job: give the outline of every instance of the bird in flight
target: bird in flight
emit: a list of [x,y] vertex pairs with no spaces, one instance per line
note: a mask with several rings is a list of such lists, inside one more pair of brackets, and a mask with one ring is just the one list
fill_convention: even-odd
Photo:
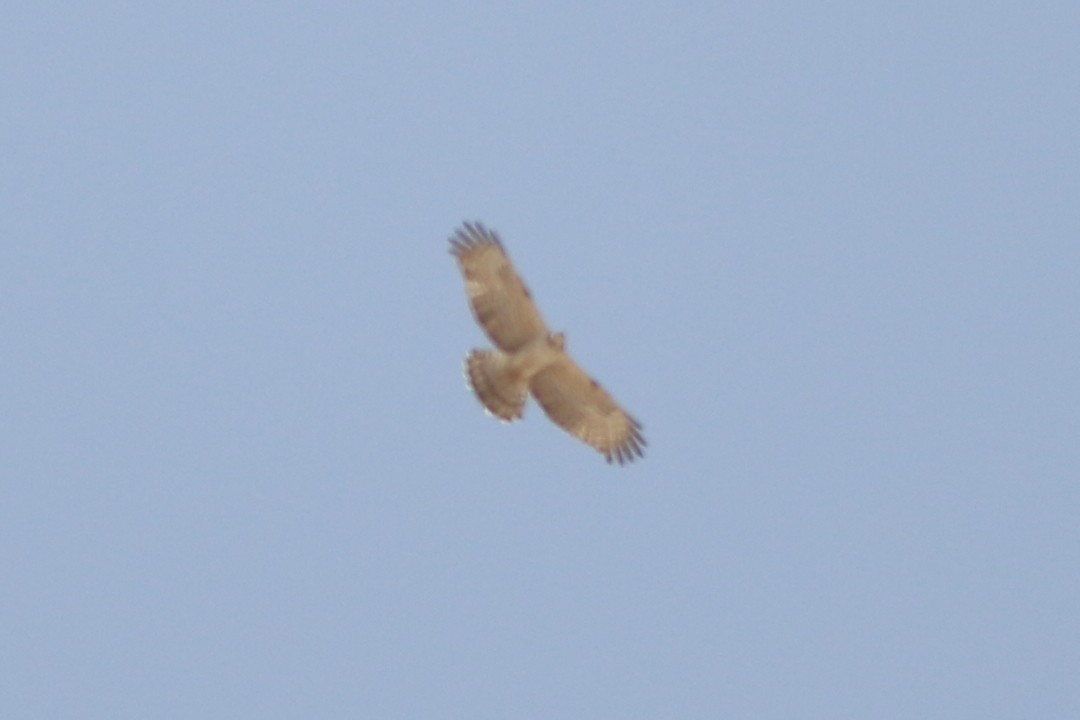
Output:
[[465,281],[466,291],[474,316],[496,348],[486,350],[472,349],[465,361],[466,376],[471,387],[488,412],[507,422],[521,418],[527,396],[531,394],[554,423],[602,453],[607,461],[623,464],[642,456],[646,442],[642,434],[642,425],[618,405],[609,394],[566,353],[565,334],[549,331],[528,290],[514,268],[497,234],[478,223],[464,223],[450,239],[451,248]]

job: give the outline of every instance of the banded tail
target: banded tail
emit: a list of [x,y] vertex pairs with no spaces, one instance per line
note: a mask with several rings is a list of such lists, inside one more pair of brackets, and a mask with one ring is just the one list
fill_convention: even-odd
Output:
[[527,383],[521,378],[516,378],[510,373],[506,355],[496,350],[474,350],[467,356],[465,365],[467,380],[483,406],[492,414],[505,421],[518,420],[522,415],[528,391]]

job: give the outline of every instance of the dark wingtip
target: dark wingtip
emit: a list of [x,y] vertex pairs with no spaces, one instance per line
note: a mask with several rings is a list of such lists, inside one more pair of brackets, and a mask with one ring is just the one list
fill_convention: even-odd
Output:
[[615,462],[621,466],[633,462],[639,458],[644,458],[644,453],[643,446],[646,444],[643,437],[635,431],[620,445],[604,452],[605,459],[609,464]]
[[449,240],[452,247],[450,253],[458,256],[470,250],[486,244],[492,244],[502,248],[501,240],[495,231],[489,229],[479,221],[463,221],[462,225],[456,230]]

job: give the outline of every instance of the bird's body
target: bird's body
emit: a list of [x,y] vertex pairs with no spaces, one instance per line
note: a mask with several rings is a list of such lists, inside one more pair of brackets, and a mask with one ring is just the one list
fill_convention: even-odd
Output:
[[618,406],[602,387],[588,376],[566,353],[564,334],[550,332],[495,233],[478,224],[465,223],[451,239],[452,251],[465,279],[466,289],[474,315],[497,349],[473,350],[466,359],[466,374],[471,386],[486,409],[501,420],[512,421],[521,417],[527,397],[531,393],[552,420],[564,429],[599,450],[609,462],[616,461],[621,464],[642,456],[645,443],[639,423]]
[[556,361],[563,352],[563,340],[561,334],[539,336],[531,340],[513,353],[506,353],[499,350],[473,350],[466,359],[466,372],[471,386],[477,394],[485,408],[501,419],[511,421],[521,417],[528,392],[529,383],[536,374]]

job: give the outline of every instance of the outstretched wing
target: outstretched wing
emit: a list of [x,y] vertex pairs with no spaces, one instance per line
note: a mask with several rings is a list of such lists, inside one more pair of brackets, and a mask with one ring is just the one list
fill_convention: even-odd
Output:
[[506,352],[514,352],[532,340],[547,333],[547,328],[527,289],[515,270],[497,235],[478,223],[465,223],[450,239],[452,253],[456,258],[466,283],[466,290],[476,319],[496,346]]
[[567,431],[601,452],[609,463],[613,461],[623,464],[642,456],[646,442],[642,434],[642,425],[622,409],[600,385],[586,374],[572,359],[565,355],[534,375],[530,383],[530,390],[551,420]]

